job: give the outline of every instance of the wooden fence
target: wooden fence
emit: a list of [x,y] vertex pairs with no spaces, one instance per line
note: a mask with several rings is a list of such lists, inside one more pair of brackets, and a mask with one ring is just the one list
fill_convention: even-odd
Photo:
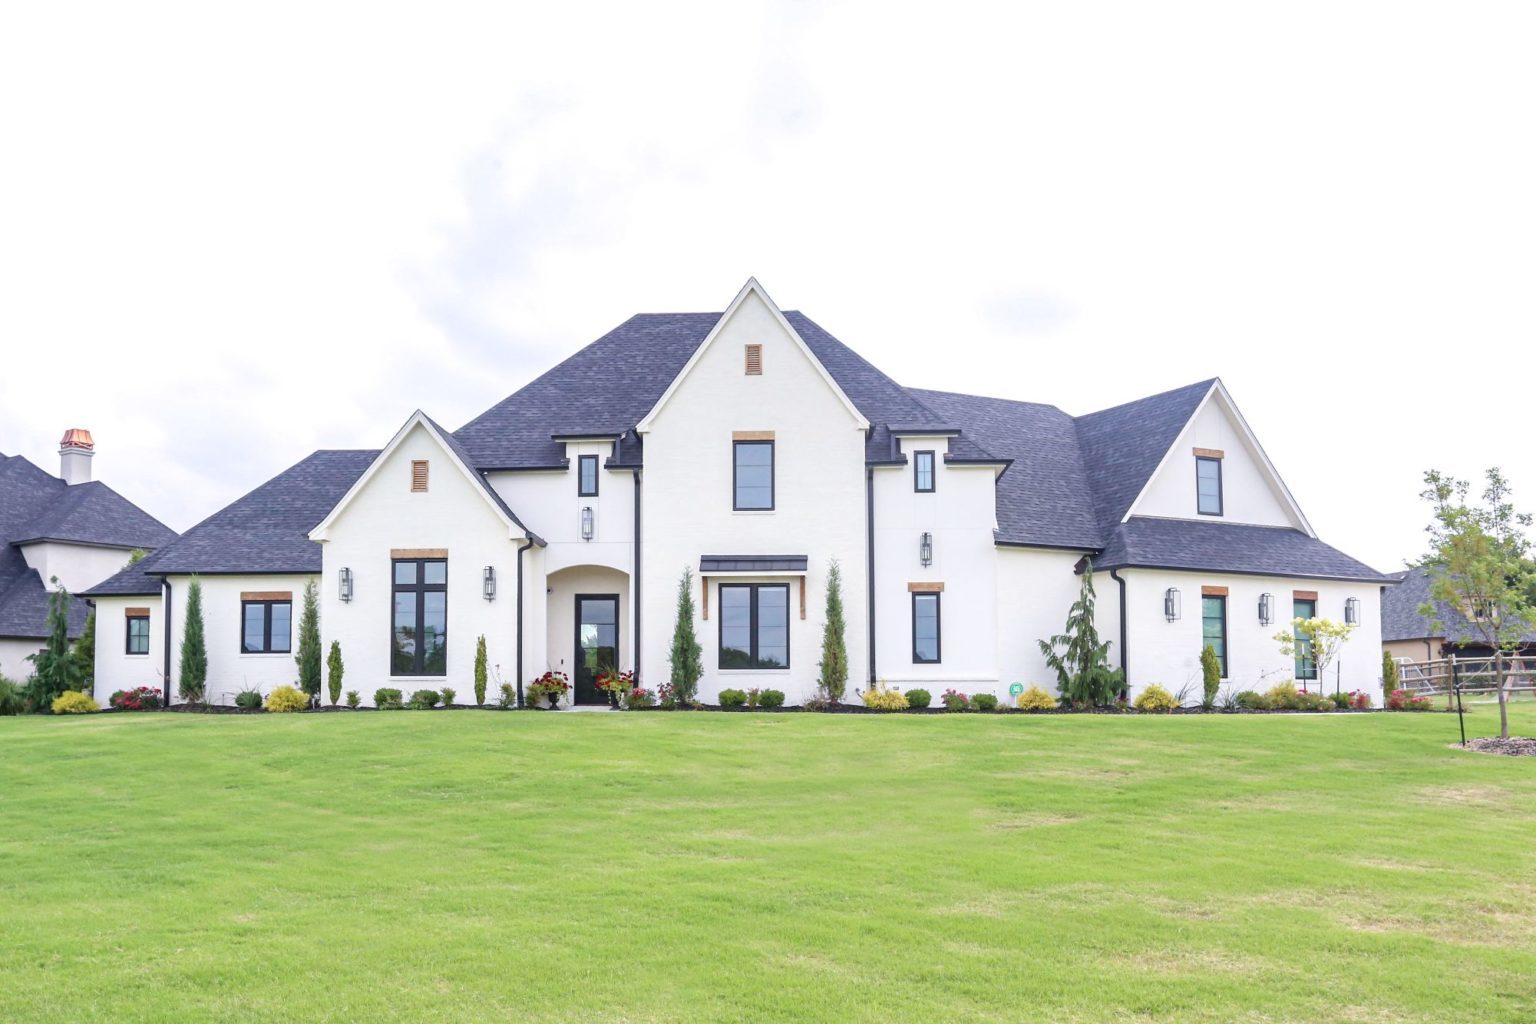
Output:
[[1460,656],[1453,654],[1446,658],[1421,662],[1398,661],[1399,687],[1419,696],[1445,696],[1449,707],[1454,704],[1454,695],[1458,684],[1463,694],[1499,693],[1502,677],[1504,695],[1536,691],[1536,657],[1500,653],[1490,656]]

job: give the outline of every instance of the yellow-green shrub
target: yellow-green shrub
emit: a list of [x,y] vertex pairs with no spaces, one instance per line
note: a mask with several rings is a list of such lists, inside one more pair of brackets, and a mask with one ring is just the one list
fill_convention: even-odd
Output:
[[100,708],[96,701],[89,695],[79,691],[66,691],[52,702],[51,709],[54,714],[81,714],[98,712]]
[[308,696],[292,686],[279,686],[268,695],[265,702],[265,708],[270,712],[295,712],[308,707],[309,701]]
[[1267,691],[1265,695],[1269,701],[1272,708],[1294,710],[1301,709],[1303,702],[1293,681],[1285,681],[1274,686]]
[[907,697],[904,693],[890,688],[882,682],[878,682],[862,693],[864,704],[868,707],[881,710],[904,710],[909,706]]
[[1146,687],[1138,694],[1134,701],[1135,708],[1141,711],[1154,712],[1170,712],[1178,706],[1177,702],[1170,692],[1161,686],[1153,684]]
[[1055,710],[1059,705],[1058,700],[1038,686],[1031,686],[1017,697],[1016,702],[1017,707],[1026,711],[1044,711]]

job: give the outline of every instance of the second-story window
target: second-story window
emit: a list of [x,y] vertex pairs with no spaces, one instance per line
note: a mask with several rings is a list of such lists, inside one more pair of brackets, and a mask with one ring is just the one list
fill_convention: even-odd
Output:
[[1196,458],[1198,511],[1201,515],[1223,516],[1222,470],[1222,460],[1217,458],[1201,456]]
[[580,455],[578,461],[579,496],[596,496],[598,492],[598,455]]
[[914,488],[916,492],[927,493],[935,491],[935,451],[916,451],[914,455]]
[[774,440],[737,440],[733,442],[734,454],[734,510],[774,510]]

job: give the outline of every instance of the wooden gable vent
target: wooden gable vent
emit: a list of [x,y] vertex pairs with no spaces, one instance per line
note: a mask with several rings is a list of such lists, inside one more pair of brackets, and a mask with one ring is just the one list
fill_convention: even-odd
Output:
[[762,375],[762,344],[747,344],[745,348],[745,375]]
[[428,492],[428,482],[429,460],[412,460],[411,492]]

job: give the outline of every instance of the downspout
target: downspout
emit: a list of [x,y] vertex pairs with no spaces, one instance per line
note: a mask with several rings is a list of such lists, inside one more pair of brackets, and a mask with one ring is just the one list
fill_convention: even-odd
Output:
[[172,689],[171,673],[172,615],[172,588],[168,576],[162,579],[163,593],[163,615],[164,649],[163,656],[164,668],[163,675],[165,691],[162,695],[162,706],[167,708],[171,705]]
[[641,682],[642,625],[641,556],[641,528],[642,524],[641,501],[641,469],[637,467],[633,470],[635,490],[634,495],[633,524],[633,558],[631,588],[631,595],[634,623],[634,633],[632,644],[634,653],[633,666],[637,685]]
[[1127,640],[1128,633],[1127,618],[1127,594],[1126,581],[1118,573],[1118,568],[1111,568],[1108,575],[1119,584],[1119,625],[1120,647],[1120,665],[1123,681],[1123,689],[1128,690],[1128,663]]
[[873,467],[866,467],[866,523],[867,545],[866,557],[867,571],[867,597],[869,684],[872,688],[876,681],[875,563]]
[[524,600],[524,552],[534,545],[533,536],[526,536],[524,544],[517,549],[516,612],[516,653],[515,660],[517,707],[525,707],[524,695],[523,666],[524,616],[523,612]]

